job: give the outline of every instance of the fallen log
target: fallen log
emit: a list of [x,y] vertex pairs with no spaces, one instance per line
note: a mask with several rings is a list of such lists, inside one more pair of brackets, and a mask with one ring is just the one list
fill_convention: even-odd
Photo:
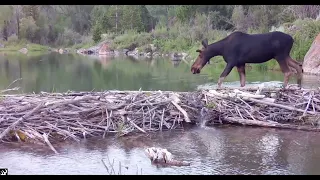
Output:
[[255,99],[255,98],[260,99],[265,102],[273,102],[276,100],[272,98],[268,98],[264,96],[266,95],[258,95],[247,93],[242,92],[235,88],[234,93],[230,93],[226,94],[220,93],[215,90],[208,90],[210,91],[206,94],[209,96],[210,96],[214,97],[211,95],[218,96],[224,98],[232,98],[236,99],[237,98],[241,98],[246,100],[250,100]]
[[238,124],[250,126],[255,126],[271,128],[291,129],[297,130],[310,131],[320,132],[320,128],[304,126],[301,126],[289,124],[284,124],[275,122],[265,121],[259,121],[247,119],[234,118],[230,117],[225,117],[222,120],[232,124]]
[[[247,95],[248,93],[237,94],[235,93],[223,94],[218,92],[214,90],[209,90],[209,93],[206,94],[209,96],[218,96],[224,98],[239,98],[262,104],[264,104],[281,108],[293,111],[296,111],[304,113],[308,113],[314,115],[320,115],[320,113],[318,112],[307,111],[293,107],[280,104],[272,103],[276,100],[274,99],[268,98],[264,98],[264,96],[258,95]],[[235,92],[239,92],[241,91],[237,91]],[[255,98],[259,98],[259,99],[255,99]],[[260,97],[261,98],[263,99],[260,100]]]
[[175,160],[170,152],[166,149],[151,147],[152,148],[147,148],[145,151],[146,154],[151,161],[152,164],[166,166],[190,166],[191,163],[182,161]]
[[0,134],[0,141],[8,132],[9,134],[9,131],[19,124],[22,120],[24,120],[39,110],[43,105],[42,103],[40,104],[34,108],[34,109],[23,116],[16,121],[14,122],[8,127]]

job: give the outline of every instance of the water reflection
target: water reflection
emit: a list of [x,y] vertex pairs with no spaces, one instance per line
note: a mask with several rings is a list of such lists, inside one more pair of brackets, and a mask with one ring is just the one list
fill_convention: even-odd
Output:
[[176,61],[171,61],[173,65],[174,68],[177,68],[180,64],[181,61],[179,60],[180,61],[174,60]]
[[111,63],[113,59],[112,57],[105,55],[99,55],[98,58],[99,58],[99,62],[102,66],[103,69],[107,69]]
[[264,153],[262,156],[262,164],[265,166],[272,163],[275,159],[274,159],[277,154],[277,149],[279,146],[279,139],[276,135],[269,133],[263,136],[258,144],[258,149]]
[[[149,136],[125,137],[120,139],[114,138],[98,139],[100,140],[89,139],[78,144],[65,142],[55,146],[62,153],[58,155],[53,154],[49,148],[45,147],[20,147],[17,145],[2,145],[0,148],[0,156],[2,157],[1,166],[9,168],[10,174],[108,174],[101,161],[102,158],[110,168],[110,163],[114,162],[114,169],[118,174],[120,164],[122,174],[137,174],[142,169],[142,174],[320,174],[319,162],[320,158],[320,151],[319,134],[315,133],[296,131],[289,131],[270,129],[235,127],[228,127],[226,128],[197,128],[186,131],[157,133]],[[144,147],[156,146],[166,148],[178,159],[191,162],[191,166],[181,167],[170,167],[160,168],[152,165],[144,153]]]
[[[184,61],[172,61],[168,59],[156,58],[158,59],[137,59],[133,57],[121,57],[115,58],[108,56],[87,56],[68,54],[51,53],[36,56],[16,55],[8,54],[0,56],[0,88],[5,89],[12,82],[17,79],[22,78],[22,80],[15,83],[14,86],[20,86],[22,92],[32,92],[49,91],[62,92],[70,90],[78,91],[105,90],[115,89],[122,90],[137,90],[141,88],[143,90],[162,90],[185,91],[192,91],[203,85],[215,86],[218,78],[224,67],[220,65],[210,64],[205,67],[200,75],[193,75],[190,71],[190,65]],[[247,70],[247,83],[270,81],[283,81],[283,74],[280,72],[275,72],[261,71],[254,68]],[[239,86],[239,76],[236,70],[231,72],[225,81],[224,85]],[[307,86],[319,86],[320,82],[317,76],[306,76],[303,77],[302,85]],[[292,77],[291,82],[296,81]]]
[[130,57],[113,58],[106,56],[89,57],[69,54],[65,54],[61,55],[57,53],[53,53],[40,56],[29,57],[25,56],[0,56],[0,72],[2,75],[0,79],[0,88],[4,89],[14,80],[21,77],[24,79],[15,84],[15,86],[20,86],[23,92],[58,91],[58,92],[70,90],[83,91],[114,89],[125,90],[136,90],[140,89],[147,90],[172,90],[183,91],[194,90],[197,84],[205,82],[206,80],[193,75],[189,73],[189,67],[185,65],[174,68],[169,60],[137,60]]

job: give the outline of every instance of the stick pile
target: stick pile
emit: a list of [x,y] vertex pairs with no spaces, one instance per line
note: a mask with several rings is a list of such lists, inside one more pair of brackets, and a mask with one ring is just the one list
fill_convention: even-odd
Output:
[[[203,91],[205,98],[207,108],[208,106],[206,117],[210,119],[205,122],[211,124],[231,123],[267,127],[275,127],[289,129],[295,129],[313,131],[320,131],[318,127],[320,124],[320,90],[316,89],[312,90],[292,88],[288,89],[263,89],[259,87],[257,88],[241,88],[245,90],[234,89],[214,90]],[[211,113],[211,117],[207,115]]]
[[26,95],[2,95],[2,100],[0,104],[0,139],[10,141],[14,138],[20,141],[35,140],[40,140],[50,144],[49,139],[53,139],[53,137],[59,137],[64,139],[71,138],[78,141],[82,138],[93,136],[98,136],[103,137],[108,133],[115,133],[121,136],[127,134],[136,130],[144,133],[152,131],[157,131],[165,129],[170,129],[181,128],[181,121],[191,122],[191,119],[195,119],[201,107],[201,97],[199,93],[191,93],[157,92],[132,92],[111,91],[109,92],[86,92],[76,93],[72,92],[60,94],[58,93],[45,93]]
[[320,131],[318,127],[320,123],[320,94],[319,89],[311,90],[294,88],[285,90],[279,89],[243,88],[233,89],[229,88],[217,90],[205,90],[194,92],[129,91],[83,92],[50,93],[11,95],[1,95],[0,112],[0,141],[10,141],[14,140],[46,143],[56,152],[50,142],[57,139],[71,139],[78,141],[82,138],[97,136],[103,137],[110,132],[120,136],[133,132],[140,132],[144,133],[179,128],[183,127],[182,122],[195,123],[203,123],[207,125],[224,124],[228,123],[269,127],[285,128],[316,131]]

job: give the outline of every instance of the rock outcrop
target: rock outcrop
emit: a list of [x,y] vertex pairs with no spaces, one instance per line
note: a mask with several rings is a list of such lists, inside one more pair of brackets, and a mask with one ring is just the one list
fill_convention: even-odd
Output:
[[101,55],[108,55],[112,53],[113,53],[113,49],[112,51],[107,43],[104,43],[99,49],[98,54]]
[[138,44],[136,43],[132,43],[128,48],[120,49],[114,49],[110,48],[110,44],[112,43],[106,40],[98,44],[87,49],[79,49],[75,51],[79,54],[86,55],[111,56],[116,56],[125,55],[131,57],[135,59],[146,58],[150,59],[160,57],[164,57],[169,58],[174,61],[184,60],[190,57],[187,53],[176,53],[178,52],[167,54],[163,54],[158,51],[159,49],[153,44],[149,44],[142,46],[138,48]]
[[59,52],[59,50],[55,48],[52,48],[51,51],[54,52]]
[[320,32],[313,42],[309,50],[306,54],[304,58],[303,67],[304,73],[309,74],[311,74],[320,75]]
[[170,56],[171,60],[185,60],[188,55],[187,53],[172,53]]
[[28,49],[27,48],[23,48],[18,51],[24,54],[27,54],[28,53]]
[[61,55],[62,54],[65,52],[63,49],[59,49],[58,51]]
[[89,50],[85,49],[80,49],[76,51],[76,52],[80,54],[84,54],[88,55],[96,53],[92,50],[88,49]]

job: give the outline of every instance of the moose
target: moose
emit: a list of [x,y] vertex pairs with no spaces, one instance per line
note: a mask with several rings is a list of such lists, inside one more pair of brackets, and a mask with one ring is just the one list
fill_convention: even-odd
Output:
[[214,43],[208,45],[208,39],[203,39],[201,43],[203,47],[201,50],[196,50],[199,54],[196,60],[191,67],[191,72],[194,74],[199,74],[202,68],[209,62],[212,57],[218,56],[222,56],[226,64],[226,65],[218,80],[218,88],[220,88],[223,81],[235,66],[237,69],[239,74],[241,87],[245,86],[246,77],[245,72],[245,63],[251,63],[255,64],[259,63],[263,63],[273,59],[277,61],[284,76],[283,88],[287,87],[290,77],[293,73],[290,68],[294,68],[297,72],[297,83],[300,88],[301,86],[302,72],[303,74],[302,64],[296,61],[290,57],[290,52],[294,43],[294,39],[289,35],[285,33],[277,31],[259,34],[249,34],[237,31],[232,33],[223,39]]

